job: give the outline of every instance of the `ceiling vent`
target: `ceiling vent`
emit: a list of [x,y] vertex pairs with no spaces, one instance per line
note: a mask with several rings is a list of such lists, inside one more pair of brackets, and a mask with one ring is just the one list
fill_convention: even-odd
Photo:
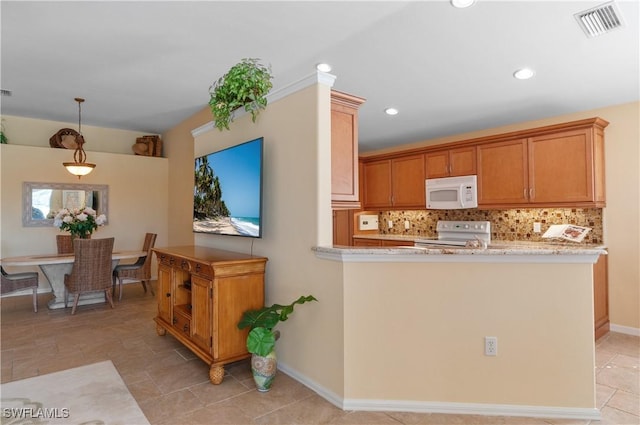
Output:
[[574,15],[580,26],[588,37],[595,37],[614,30],[623,26],[621,14],[616,4],[612,1]]

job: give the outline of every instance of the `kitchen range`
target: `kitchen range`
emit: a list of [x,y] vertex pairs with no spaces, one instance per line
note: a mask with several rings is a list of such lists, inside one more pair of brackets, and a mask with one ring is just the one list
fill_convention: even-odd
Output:
[[437,222],[436,230],[438,235],[437,239],[415,239],[415,247],[458,247],[481,248],[487,248],[491,241],[490,221],[441,221]]

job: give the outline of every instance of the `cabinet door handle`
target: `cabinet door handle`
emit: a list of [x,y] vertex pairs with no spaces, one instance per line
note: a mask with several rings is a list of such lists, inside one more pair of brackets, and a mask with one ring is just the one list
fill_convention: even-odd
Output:
[[186,333],[188,333],[189,329],[189,325],[187,324],[186,323],[183,327],[183,331]]
[[523,193],[524,200],[525,199],[529,198],[527,196],[527,188],[524,188]]
[[172,321],[172,325],[173,323],[174,325],[178,322],[177,318],[174,317]]
[[535,189],[531,188],[529,190],[529,198],[532,199],[533,199],[534,195],[534,190]]
[[166,292],[166,297],[171,297],[171,293],[169,291],[167,294]]

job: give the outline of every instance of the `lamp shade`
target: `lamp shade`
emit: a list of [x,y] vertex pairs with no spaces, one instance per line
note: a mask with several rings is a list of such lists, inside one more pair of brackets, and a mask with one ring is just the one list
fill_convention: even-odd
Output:
[[70,173],[79,177],[84,176],[92,172],[95,167],[95,164],[87,163],[65,162],[63,164]]

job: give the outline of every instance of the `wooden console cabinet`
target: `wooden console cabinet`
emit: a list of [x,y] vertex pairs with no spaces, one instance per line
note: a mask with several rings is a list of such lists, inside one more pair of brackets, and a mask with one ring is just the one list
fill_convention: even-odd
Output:
[[210,366],[209,377],[212,384],[220,384],[224,376],[224,365],[250,356],[246,348],[246,338],[249,330],[239,330],[236,325],[245,311],[264,307],[264,275],[267,258],[197,246],[179,246],[181,247],[154,248],[158,263],[158,314],[155,320],[158,335],[164,335],[168,332]]

